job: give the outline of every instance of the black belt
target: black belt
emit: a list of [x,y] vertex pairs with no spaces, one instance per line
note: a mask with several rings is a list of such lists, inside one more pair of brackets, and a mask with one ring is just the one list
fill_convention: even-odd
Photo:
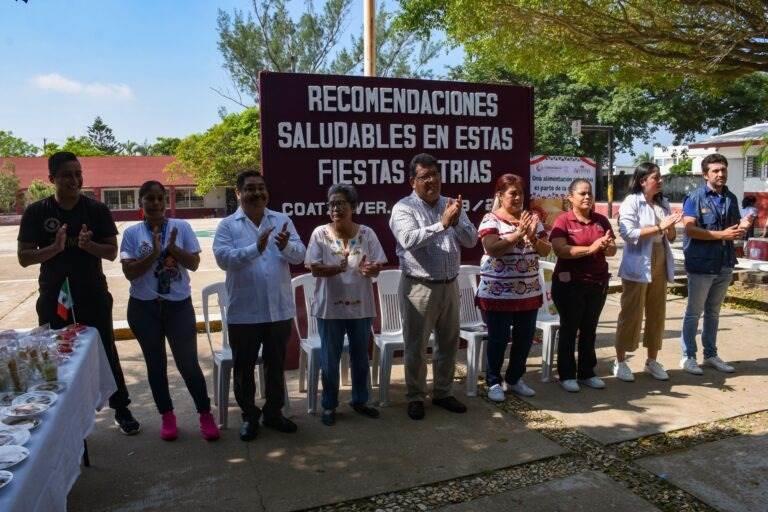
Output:
[[447,284],[451,283],[456,280],[456,276],[448,279],[431,279],[414,276],[405,274],[405,277],[409,279],[420,283],[427,284]]

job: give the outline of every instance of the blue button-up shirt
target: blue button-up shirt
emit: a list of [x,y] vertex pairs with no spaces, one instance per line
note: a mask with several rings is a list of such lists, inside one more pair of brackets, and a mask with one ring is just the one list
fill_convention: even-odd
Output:
[[[227,322],[233,324],[248,324],[272,322],[291,319],[295,316],[295,305],[291,285],[291,276],[289,264],[301,264],[304,260],[306,249],[289,217],[285,214],[266,209],[260,225],[256,226],[245,214],[241,207],[236,212],[222,220],[217,227],[213,244],[213,252],[219,267],[226,271],[226,286],[230,302],[227,314]],[[288,243],[282,251],[278,248],[274,239],[286,223],[290,236]],[[274,227],[265,251],[258,251],[258,241],[261,234]]]

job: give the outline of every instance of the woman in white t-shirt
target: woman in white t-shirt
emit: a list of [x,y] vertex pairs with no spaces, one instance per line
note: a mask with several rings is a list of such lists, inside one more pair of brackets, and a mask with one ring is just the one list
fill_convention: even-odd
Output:
[[191,290],[188,270],[198,270],[200,247],[191,226],[184,220],[165,218],[165,189],[159,181],[147,181],[139,189],[139,199],[144,215],[144,221],[125,230],[120,248],[120,256],[124,275],[131,282],[127,316],[128,323],[141,347],[147,366],[148,378],[153,397],[161,417],[161,438],[168,441],[176,439],[178,432],[168,385],[165,339],[167,338],[178,369],[195,403],[199,416],[201,436],[207,440],[219,439],[219,430],[210,411],[210,401],[207,393],[206,382],[198,362],[195,312],[191,300]]
[[329,427],[335,423],[338,403],[339,377],[339,364],[343,349],[345,333],[348,337],[352,379],[352,408],[357,412],[368,417],[375,418],[379,416],[378,410],[368,406],[368,350],[372,321],[376,314],[373,293],[372,278],[376,277],[387,260],[380,243],[374,231],[368,227],[353,222],[352,217],[358,203],[357,193],[353,185],[337,184],[330,188],[328,194],[328,209],[331,222],[316,228],[311,235],[306,254],[305,265],[317,279],[311,314],[316,317],[321,341],[322,397],[322,422]]

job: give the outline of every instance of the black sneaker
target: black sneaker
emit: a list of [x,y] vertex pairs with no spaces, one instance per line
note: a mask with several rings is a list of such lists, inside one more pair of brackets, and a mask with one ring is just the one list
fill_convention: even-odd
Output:
[[321,421],[324,425],[329,426],[333,426],[336,421],[336,413],[334,409],[327,409],[329,410],[324,410],[321,417]]
[[364,404],[351,404],[352,409],[359,414],[366,416],[370,418],[378,418],[380,414],[378,410],[372,407],[368,406]]
[[263,422],[264,426],[285,433],[295,433],[297,430],[297,425],[293,422],[282,415],[271,417],[264,417]]
[[425,415],[424,405],[423,401],[412,401],[408,403],[407,410],[408,416],[413,420],[422,420]]
[[115,410],[115,422],[122,434],[129,435],[134,435],[140,433],[140,424],[132,415],[129,409],[126,407]]
[[458,413],[464,413],[467,411],[467,407],[462,403],[452,396],[447,397],[438,399],[432,399],[432,404],[441,407],[451,412]]

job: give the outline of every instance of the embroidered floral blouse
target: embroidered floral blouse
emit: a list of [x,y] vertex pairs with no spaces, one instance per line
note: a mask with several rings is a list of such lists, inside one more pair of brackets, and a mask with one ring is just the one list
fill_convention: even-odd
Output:
[[[543,302],[539,278],[538,254],[530,242],[522,239],[502,257],[494,257],[484,253],[480,263],[480,281],[476,298],[476,303],[479,308],[486,311],[526,311],[540,308]],[[489,212],[483,217],[478,230],[478,236],[481,241],[483,237],[493,234],[503,237],[513,233],[518,229],[516,224],[509,222]],[[537,223],[537,237],[545,237],[546,233],[542,224]]]
[[[360,262],[365,255],[367,262],[383,264],[387,262],[386,256],[374,231],[366,226],[360,225],[356,236],[349,240],[346,248],[349,252],[347,270],[334,276],[316,278],[315,294],[312,303],[312,315],[318,318],[329,319],[343,319],[372,318],[376,316],[372,280],[362,275],[359,270]],[[330,225],[324,225],[316,228],[311,235],[304,264],[309,268],[312,264],[337,265],[343,260],[345,249],[344,242],[333,233]]]

